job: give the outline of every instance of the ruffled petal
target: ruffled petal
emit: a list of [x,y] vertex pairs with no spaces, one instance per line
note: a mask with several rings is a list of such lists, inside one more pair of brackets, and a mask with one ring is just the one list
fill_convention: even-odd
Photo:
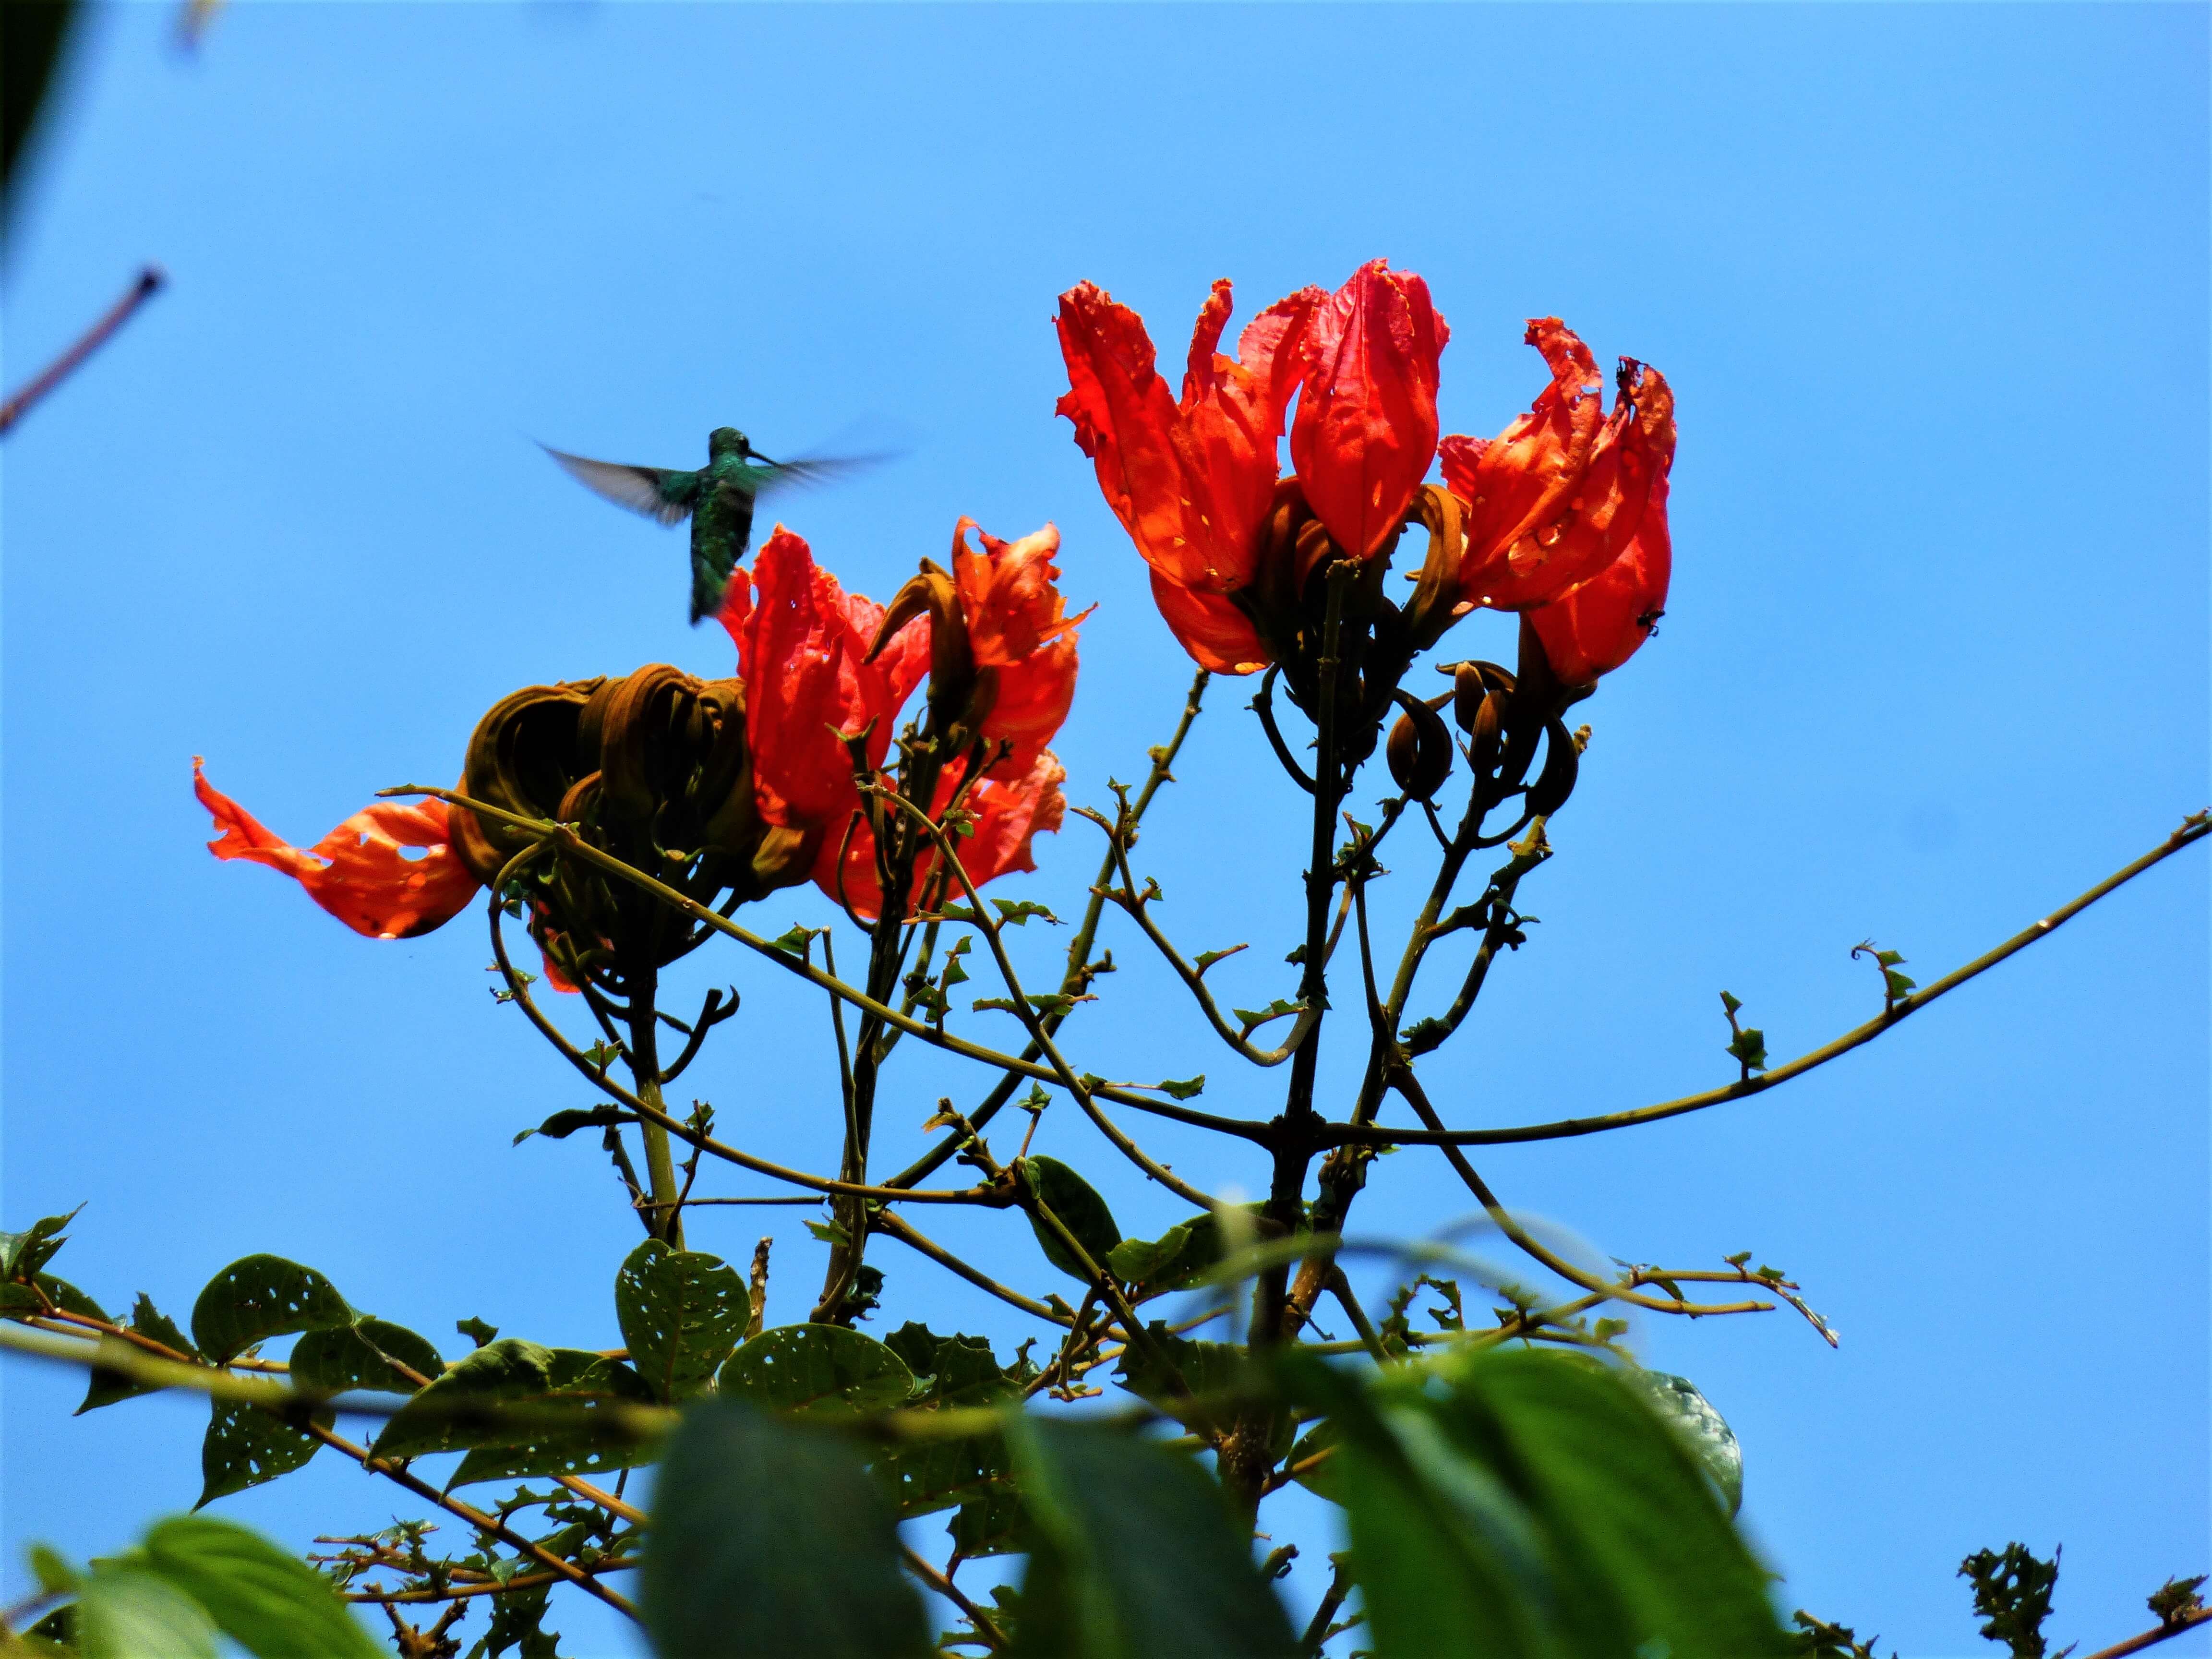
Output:
[[[194,793],[222,832],[208,847],[218,859],[257,862],[292,877],[320,907],[364,936],[386,939],[411,937],[433,931],[467,905],[480,886],[449,843],[447,804],[435,799],[377,802],[352,815],[308,850],[295,848],[270,832],[234,800],[217,791],[204,778],[200,757],[194,757]],[[407,848],[424,848],[420,857],[408,857]]]
[[1466,550],[1462,563],[1462,592],[1471,603],[1512,610],[1542,602],[1603,568],[1626,538],[1608,551],[1579,538],[1563,549],[1559,544],[1586,502],[1593,464],[1603,455],[1607,471],[1595,483],[1607,490],[1615,474],[1626,420],[1604,421],[1601,377],[1588,347],[1557,318],[1531,319],[1525,338],[1543,354],[1553,377],[1531,406],[1493,441],[1450,435],[1438,447],[1446,484],[1465,506]]
[[1361,560],[1377,551],[1399,527],[1437,452],[1438,429],[1436,401],[1441,351],[1449,338],[1449,326],[1434,309],[1425,281],[1411,272],[1392,272],[1380,258],[1364,266],[1315,315],[1304,339],[1304,387],[1291,434],[1291,456],[1307,501],[1341,549]]
[[[973,821],[973,834],[954,840],[962,868],[978,888],[1008,872],[1034,871],[1033,843],[1036,835],[1057,831],[1065,821],[1064,767],[1048,750],[1039,753],[1025,774],[1012,778],[985,777],[969,791],[964,805]],[[816,882],[830,897],[848,906],[865,921],[875,920],[883,900],[875,872],[875,845],[872,833],[863,820],[841,849],[842,829],[826,841],[816,866]],[[932,848],[916,860],[915,892],[926,891],[937,856]],[[940,818],[950,805],[957,781],[948,775],[940,781],[933,810]],[[962,896],[956,882],[946,902],[959,902]]]
[[1567,591],[1561,598],[1524,612],[1524,622],[1534,631],[1555,675],[1565,684],[1587,685],[1622,665],[1653,633],[1665,605],[1671,573],[1671,544],[1666,507],[1668,485],[1663,470],[1652,486],[1635,535],[1623,552],[1599,574]]
[[1274,660],[1248,616],[1226,597],[1182,587],[1154,571],[1152,575],[1152,588],[1158,609],[1193,660],[1212,672],[1243,675],[1258,672]]
[[817,566],[805,541],[778,524],[750,570],[735,572],[720,616],[736,640],[747,692],[747,737],[753,757],[756,793],[763,817],[781,827],[811,830],[842,823],[857,800],[849,756],[837,737],[874,726],[867,752],[875,763],[888,752],[896,714],[927,668],[927,625],[908,624],[872,663],[865,659],[884,610],[861,596],[846,594],[834,577]]

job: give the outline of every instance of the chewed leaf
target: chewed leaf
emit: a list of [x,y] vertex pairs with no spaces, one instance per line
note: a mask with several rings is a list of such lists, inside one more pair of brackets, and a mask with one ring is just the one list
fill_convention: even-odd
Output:
[[769,1411],[822,1417],[854,1416],[902,1404],[913,1391],[915,1376],[893,1349],[854,1330],[825,1324],[801,1324],[768,1330],[745,1342],[721,1369],[718,1382],[723,1394]]
[[192,1334],[198,1348],[216,1363],[226,1362],[254,1345],[277,1335],[351,1323],[355,1314],[329,1280],[315,1270],[271,1255],[253,1255],[232,1263],[208,1283],[197,1299],[191,1317]]
[[1218,963],[1249,948],[1249,944],[1241,943],[1224,949],[1202,951],[1194,959],[1194,965],[1197,972],[1201,975]]
[[994,899],[990,902],[1000,913],[1002,925],[1024,926],[1031,916],[1040,918],[1054,926],[1065,925],[1046,905],[1030,901],[1014,901]]
[[1203,1093],[1206,1077],[1202,1073],[1186,1080],[1165,1080],[1154,1086],[1176,1100],[1188,1100]]

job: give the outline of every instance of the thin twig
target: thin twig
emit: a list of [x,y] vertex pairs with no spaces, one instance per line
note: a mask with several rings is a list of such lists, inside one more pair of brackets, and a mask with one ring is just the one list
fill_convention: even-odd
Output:
[[141,306],[166,283],[166,275],[159,266],[150,264],[143,268],[129,289],[74,343],[35,378],[0,404],[0,434],[5,434],[27,410],[60,384],[122,326]]

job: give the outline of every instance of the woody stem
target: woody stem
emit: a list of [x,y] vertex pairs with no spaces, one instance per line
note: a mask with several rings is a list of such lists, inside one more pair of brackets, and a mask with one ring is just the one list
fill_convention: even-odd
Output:
[[[628,1062],[635,1080],[639,1098],[657,1110],[665,1110],[661,1096],[656,1034],[657,970],[648,965],[631,975],[627,1021],[629,1035]],[[645,1218],[647,1232],[680,1250],[684,1246],[679,1188],[670,1138],[665,1128],[647,1120],[639,1125],[646,1155],[652,1210]]]

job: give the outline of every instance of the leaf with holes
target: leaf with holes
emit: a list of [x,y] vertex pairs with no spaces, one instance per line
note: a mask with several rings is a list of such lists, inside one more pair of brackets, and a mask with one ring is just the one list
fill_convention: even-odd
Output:
[[[215,1399],[202,1449],[203,1491],[194,1507],[198,1508],[217,1498],[260,1485],[303,1467],[321,1447],[318,1439],[267,1409],[238,1401]],[[333,1413],[325,1410],[314,1413],[313,1423],[327,1430],[334,1422]]]
[[543,1398],[550,1405],[561,1407],[568,1420],[501,1432],[499,1443],[480,1443],[467,1454],[447,1484],[452,1488],[480,1482],[584,1474],[635,1467],[653,1461],[658,1452],[609,1409],[611,1406],[653,1404],[652,1390],[623,1363],[577,1350],[553,1350],[553,1389]]
[[721,1369],[718,1385],[723,1393],[765,1410],[811,1416],[839,1417],[887,1409],[904,1403],[914,1391],[914,1374],[894,1350],[858,1332],[837,1326],[808,1323],[770,1328],[743,1344]]
[[[198,1357],[194,1346],[167,1316],[161,1313],[144,1293],[137,1297],[128,1328],[135,1333],[189,1358]],[[147,1393],[157,1392],[156,1389],[132,1381],[118,1373],[95,1367],[91,1373],[86,1395],[77,1409],[76,1415]]]
[[[1026,1176],[1042,1204],[1048,1208],[1094,1262],[1103,1267],[1115,1247],[1121,1242],[1121,1234],[1105,1200],[1074,1170],[1054,1158],[1034,1155],[1023,1161]],[[1093,1282],[1091,1273],[1059,1234],[1034,1215],[1030,1221],[1043,1254],[1054,1267],[1087,1285]]]
[[210,1516],[166,1518],[145,1535],[142,1559],[145,1567],[189,1596],[210,1615],[219,1630],[258,1659],[376,1659],[384,1650],[352,1617],[327,1580],[307,1565],[248,1528]]
[[642,1573],[641,1608],[655,1652],[691,1659],[750,1659],[753,1656],[806,1656],[808,1659],[922,1659],[932,1651],[921,1599],[902,1573],[893,1518],[853,1448],[836,1438],[794,1427],[732,1400],[691,1404],[672,1439],[655,1494],[653,1529]]
[[[574,1383],[601,1360],[588,1351],[550,1349],[520,1339],[496,1339],[457,1362],[393,1414],[372,1448],[380,1457],[407,1457],[440,1451],[514,1444],[519,1437],[542,1431],[538,1427],[520,1431],[502,1407],[517,1402],[543,1400]],[[565,1422],[547,1425],[547,1429],[568,1427]]]
[[398,1367],[402,1366],[434,1382],[446,1370],[442,1358],[427,1340],[403,1326],[366,1316],[351,1325],[309,1331],[295,1346],[289,1359],[294,1386],[331,1394],[358,1389],[412,1395],[421,1385],[408,1379]]
[[233,1263],[211,1279],[197,1299],[191,1317],[192,1335],[199,1349],[214,1362],[222,1364],[258,1343],[276,1336],[352,1322],[354,1313],[328,1279],[314,1270],[272,1255],[253,1255]]
[[1740,1510],[1742,1494],[1742,1456],[1740,1443],[1729,1425],[1689,1380],[1670,1373],[1638,1369],[1621,1373],[1643,1395],[1669,1427],[1678,1432],[1719,1493],[1731,1516]]
[[659,1239],[647,1239],[629,1255],[617,1275],[614,1294],[617,1321],[635,1370],[660,1401],[673,1401],[701,1391],[743,1339],[750,1317],[750,1293],[744,1279],[720,1257],[703,1252],[674,1250]]

